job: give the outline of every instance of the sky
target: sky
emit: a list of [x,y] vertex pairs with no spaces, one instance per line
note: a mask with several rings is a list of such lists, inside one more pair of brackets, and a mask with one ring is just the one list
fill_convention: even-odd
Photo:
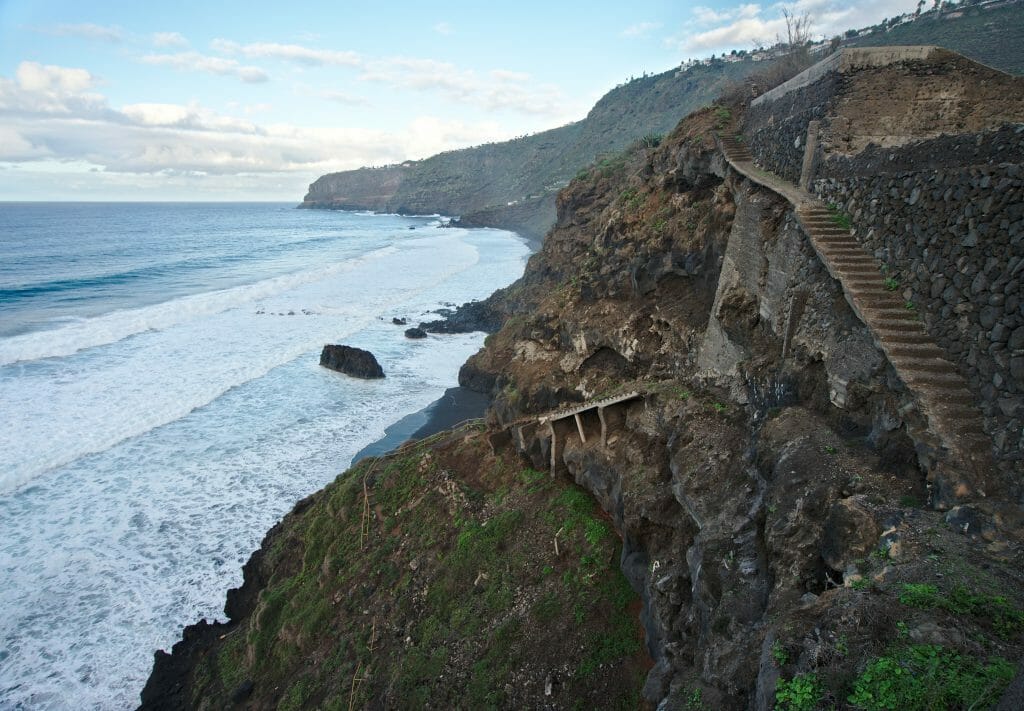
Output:
[[[311,181],[324,173],[427,157],[439,152],[532,133],[579,120],[603,94],[632,77],[668,70],[686,59],[772,43],[782,30],[782,4],[731,2],[727,0],[600,2],[359,2],[306,0],[299,4],[207,0],[196,2],[0,0],[0,200],[274,200],[299,202]],[[917,0],[795,0],[784,7],[811,15],[813,35],[827,37],[917,8]]]

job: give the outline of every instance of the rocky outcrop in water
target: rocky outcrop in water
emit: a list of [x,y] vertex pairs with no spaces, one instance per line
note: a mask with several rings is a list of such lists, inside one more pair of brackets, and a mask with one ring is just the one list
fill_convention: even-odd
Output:
[[322,351],[320,359],[320,365],[351,376],[366,379],[375,379],[385,377],[383,370],[372,353],[368,351],[344,345],[325,345]]

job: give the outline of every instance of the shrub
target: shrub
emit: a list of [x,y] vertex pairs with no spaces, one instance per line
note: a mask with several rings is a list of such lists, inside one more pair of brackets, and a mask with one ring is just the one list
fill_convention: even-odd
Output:
[[815,708],[823,695],[823,689],[816,675],[812,673],[797,674],[790,680],[780,679],[776,685],[776,708],[782,711],[810,711]]
[[938,645],[914,645],[898,649],[869,663],[864,672],[855,680],[853,692],[847,700],[856,707],[868,711],[920,711],[951,708],[985,708],[995,702],[1015,674],[1014,667],[1007,660],[997,657],[984,664]]

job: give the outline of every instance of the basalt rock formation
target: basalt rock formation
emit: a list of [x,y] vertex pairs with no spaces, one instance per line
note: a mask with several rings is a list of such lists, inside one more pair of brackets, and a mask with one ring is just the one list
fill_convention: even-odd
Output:
[[320,365],[351,376],[366,379],[376,379],[385,377],[383,370],[373,354],[365,350],[344,345],[325,345],[322,351],[320,359]]
[[[194,628],[173,655],[160,656],[143,706],[159,708],[175,694],[197,707],[229,706],[236,692],[252,708],[325,706],[616,707],[671,709],[986,708],[996,704],[1024,655],[1021,414],[1019,300],[1013,301],[1021,205],[1022,81],[933,48],[875,53],[842,52],[752,106],[720,103],[690,115],[655,149],[638,145],[583,172],[559,193],[557,221],[520,281],[470,310],[502,324],[461,371],[459,383],[494,396],[486,420],[396,453],[394,460],[364,462],[286,519],[255,557],[227,627]],[[920,119],[926,107],[943,128]]]

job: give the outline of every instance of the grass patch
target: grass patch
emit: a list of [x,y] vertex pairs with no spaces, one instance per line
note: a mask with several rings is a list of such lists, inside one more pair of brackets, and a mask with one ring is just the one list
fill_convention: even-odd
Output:
[[823,686],[815,674],[811,673],[797,674],[791,680],[779,679],[776,685],[776,709],[783,711],[811,711],[816,708],[824,693]]
[[846,230],[852,229],[852,224],[850,216],[839,210],[838,206],[830,203],[828,207],[831,214],[831,219],[834,225]]
[[899,599],[902,604],[919,609],[943,609],[955,615],[968,615],[989,626],[1001,637],[1008,638],[1020,633],[1024,625],[1024,612],[1014,606],[1003,596],[973,593],[963,586],[955,586],[948,595],[941,594],[937,586],[929,584],[909,584],[904,584]]
[[1015,674],[1014,666],[1006,660],[995,656],[985,664],[938,645],[910,645],[895,650],[870,662],[865,670],[855,681],[848,701],[857,708],[869,711],[927,711],[933,709],[971,709],[986,708],[996,701]]

